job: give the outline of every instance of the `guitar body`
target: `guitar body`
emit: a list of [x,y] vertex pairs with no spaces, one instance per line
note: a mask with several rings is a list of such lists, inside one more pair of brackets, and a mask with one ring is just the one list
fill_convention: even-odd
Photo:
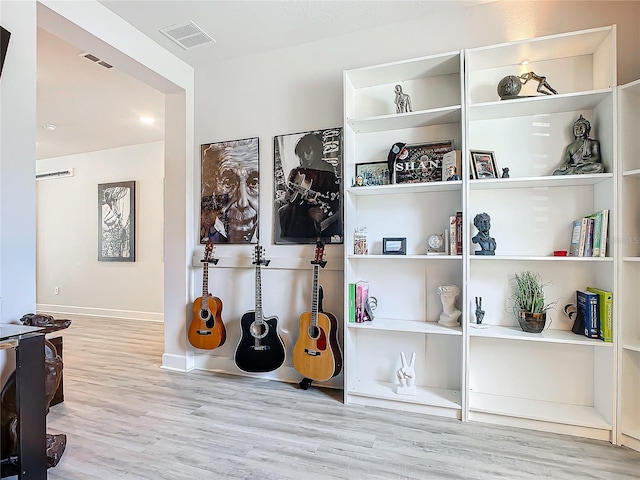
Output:
[[209,295],[206,304],[206,308],[203,308],[203,298],[200,297],[195,300],[193,306],[193,318],[189,328],[188,337],[189,341],[194,347],[202,349],[214,349],[224,345],[226,338],[226,330],[223,322],[221,316],[223,306],[220,298]]
[[342,357],[337,337],[338,323],[336,317],[330,313],[318,312],[316,326],[313,326],[312,316],[311,312],[304,312],[299,319],[299,336],[293,348],[293,364],[295,369],[306,378],[318,381],[326,381],[339,374],[342,368]]
[[235,362],[238,368],[246,372],[255,373],[269,372],[277,369],[284,363],[286,354],[284,344],[277,331],[277,317],[267,317],[260,321],[256,318],[255,310],[244,314],[240,321],[242,336],[235,352]]

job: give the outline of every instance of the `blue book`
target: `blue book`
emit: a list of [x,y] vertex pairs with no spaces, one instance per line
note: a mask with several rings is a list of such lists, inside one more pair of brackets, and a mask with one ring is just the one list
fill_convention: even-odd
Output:
[[590,338],[600,338],[599,313],[599,295],[595,293],[580,290],[576,290],[576,295],[577,315],[581,322],[584,328],[584,335]]

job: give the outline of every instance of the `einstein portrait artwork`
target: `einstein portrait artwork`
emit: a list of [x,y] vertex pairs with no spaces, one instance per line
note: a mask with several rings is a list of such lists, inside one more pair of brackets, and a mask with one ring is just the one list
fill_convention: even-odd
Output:
[[227,243],[238,244],[256,242],[259,207],[259,141],[256,137],[245,139],[205,144],[201,145],[201,210],[200,243]]

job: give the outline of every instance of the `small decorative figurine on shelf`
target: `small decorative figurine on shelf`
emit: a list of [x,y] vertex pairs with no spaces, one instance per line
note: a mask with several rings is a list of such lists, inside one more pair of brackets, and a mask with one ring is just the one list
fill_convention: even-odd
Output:
[[460,293],[460,289],[455,285],[443,285],[438,287],[437,292],[440,297],[443,307],[443,311],[440,315],[438,322],[438,324],[449,327],[454,327],[459,325],[459,318],[461,314],[460,310],[456,309],[455,304],[456,299]]
[[474,224],[478,230],[478,233],[472,238],[472,242],[480,245],[481,250],[473,252],[476,255],[495,255],[496,243],[495,239],[489,235],[490,226],[490,216],[485,212],[478,214],[474,217]]
[[355,180],[354,185],[355,186],[364,186],[364,180],[362,175],[358,175]]
[[415,367],[414,369],[416,353],[412,352],[411,361],[407,363],[404,352],[401,352],[401,357],[402,367],[396,371],[396,375],[399,383],[396,388],[396,393],[404,395],[416,395],[415,374]]
[[475,297],[476,311],[475,309],[476,324],[481,325],[485,314],[485,312],[482,308],[482,297]]
[[588,137],[591,129],[590,122],[581,115],[573,124],[573,131],[574,139],[572,143],[567,146],[564,155],[563,162],[560,167],[553,172],[553,175],[560,175],[583,174],[604,173],[604,167],[601,160],[600,151],[600,146],[599,141]]
[[528,72],[519,76],[509,75],[501,79],[497,87],[498,94],[501,100],[504,100],[529,97],[527,96],[519,96],[522,86],[531,80],[538,81],[538,86],[536,91],[546,95],[557,94],[558,92],[550,86],[550,84],[546,81],[546,77],[538,75],[534,72]]
[[454,165],[452,165],[448,167],[448,175],[446,179],[446,181],[451,181],[460,180],[460,177],[457,172],[457,167]]
[[412,111],[411,102],[410,96],[402,92],[402,86],[398,84],[395,87],[395,97],[396,113],[406,113]]
[[509,169],[509,167],[506,167],[502,168],[502,178],[510,178]]

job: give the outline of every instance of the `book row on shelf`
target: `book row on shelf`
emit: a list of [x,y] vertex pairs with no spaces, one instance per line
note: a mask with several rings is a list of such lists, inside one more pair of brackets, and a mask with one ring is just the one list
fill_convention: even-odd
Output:
[[[586,337],[600,339],[606,342],[613,342],[613,296],[612,292],[592,287],[587,287],[586,290],[576,290],[575,319],[572,331],[577,334],[584,334]],[[565,311],[571,309],[573,305],[566,305]]]
[[572,231],[569,255],[583,257],[606,257],[608,236],[608,224],[609,210],[605,209],[574,221]]

